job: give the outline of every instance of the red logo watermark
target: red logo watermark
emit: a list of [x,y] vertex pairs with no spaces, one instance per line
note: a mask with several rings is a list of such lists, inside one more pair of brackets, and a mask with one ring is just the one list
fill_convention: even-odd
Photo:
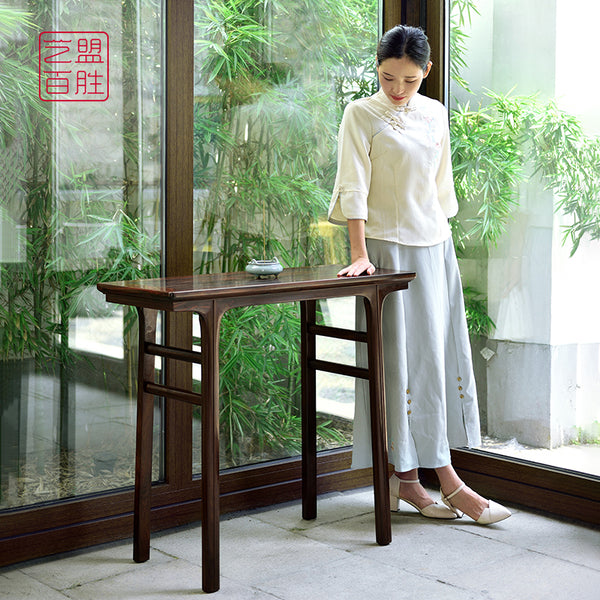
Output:
[[85,32],[47,31],[39,34],[39,96],[42,101],[82,101],[93,102],[106,101],[109,96],[109,35],[105,32]]

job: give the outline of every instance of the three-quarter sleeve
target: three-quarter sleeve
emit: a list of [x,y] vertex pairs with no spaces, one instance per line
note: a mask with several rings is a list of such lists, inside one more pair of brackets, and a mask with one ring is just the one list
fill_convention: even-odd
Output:
[[451,151],[449,129],[447,114],[446,110],[444,109],[443,121],[444,125],[443,135],[441,143],[441,150],[439,166],[436,176],[436,182],[437,186],[439,203],[445,215],[449,218],[455,216],[458,211],[458,205],[455,192],[452,169],[451,158]]
[[329,221],[338,224],[346,224],[348,219],[359,219],[368,220],[367,198],[368,198],[372,169],[370,157],[371,141],[371,129],[370,120],[359,105],[351,102],[345,109],[338,135],[338,150],[337,173],[328,214]]

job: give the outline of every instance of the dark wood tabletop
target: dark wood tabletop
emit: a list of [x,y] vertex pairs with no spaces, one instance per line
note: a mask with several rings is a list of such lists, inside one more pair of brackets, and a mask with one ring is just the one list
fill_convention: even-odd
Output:
[[271,303],[279,301],[293,301],[295,293],[301,292],[306,298],[306,292],[315,291],[315,297],[331,297],[336,295],[336,289],[343,295],[353,295],[354,287],[360,296],[360,287],[376,285],[390,285],[403,290],[416,275],[411,272],[402,272],[386,269],[379,269],[372,275],[364,275],[356,277],[337,277],[342,265],[325,265],[327,266],[304,267],[285,269],[276,278],[266,279],[258,279],[255,275],[244,272],[209,274],[101,283],[97,286],[109,302],[175,311],[182,310],[193,310],[192,304],[215,299],[247,299],[254,304]]

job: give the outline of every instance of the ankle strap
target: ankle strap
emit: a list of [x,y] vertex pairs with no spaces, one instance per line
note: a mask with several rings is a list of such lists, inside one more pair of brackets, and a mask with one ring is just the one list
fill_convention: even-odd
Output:
[[449,500],[459,493],[460,491],[464,489],[465,485],[463,482],[456,490],[447,496],[446,497],[447,500]]
[[420,480],[418,479],[412,480],[408,480],[400,478],[396,476],[400,482],[405,483],[416,484],[420,483]]

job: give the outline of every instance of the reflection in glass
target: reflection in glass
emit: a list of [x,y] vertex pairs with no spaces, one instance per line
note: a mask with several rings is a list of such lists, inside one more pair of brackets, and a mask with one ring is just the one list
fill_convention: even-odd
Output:
[[[374,0],[283,0],[276,2],[197,0],[195,7],[196,33],[194,151],[195,236],[194,267],[197,272],[242,271],[250,259],[277,259],[286,267],[346,261],[344,234],[327,224],[325,217],[335,174],[336,133],[343,108],[350,99],[371,93],[375,82],[373,65],[377,35],[378,3]],[[299,307],[295,304],[232,310],[223,319],[221,341],[222,440],[221,464],[225,467],[299,454],[300,444],[299,415]],[[348,436],[325,414],[318,425],[322,446],[348,445]],[[199,449],[194,449],[194,470],[199,470]]]
[[[15,2],[0,8],[0,104],[5,110],[0,111],[0,420],[0,510],[133,485],[135,443],[135,315],[128,309],[106,304],[94,287],[99,280],[134,279],[159,272],[160,116],[161,2],[81,2],[67,1]],[[54,69],[54,98],[38,92],[38,33],[42,31],[71,32],[55,36],[70,50],[59,74],[57,62],[44,62],[43,69]],[[89,97],[95,88],[82,86],[97,60],[109,59],[109,97],[99,102]],[[110,53],[85,60],[84,56],[95,48],[96,40],[110,40]],[[100,35],[75,44],[79,31],[104,32]],[[160,444],[156,444],[155,478],[159,476]],[[69,69],[76,79],[66,81]]]

